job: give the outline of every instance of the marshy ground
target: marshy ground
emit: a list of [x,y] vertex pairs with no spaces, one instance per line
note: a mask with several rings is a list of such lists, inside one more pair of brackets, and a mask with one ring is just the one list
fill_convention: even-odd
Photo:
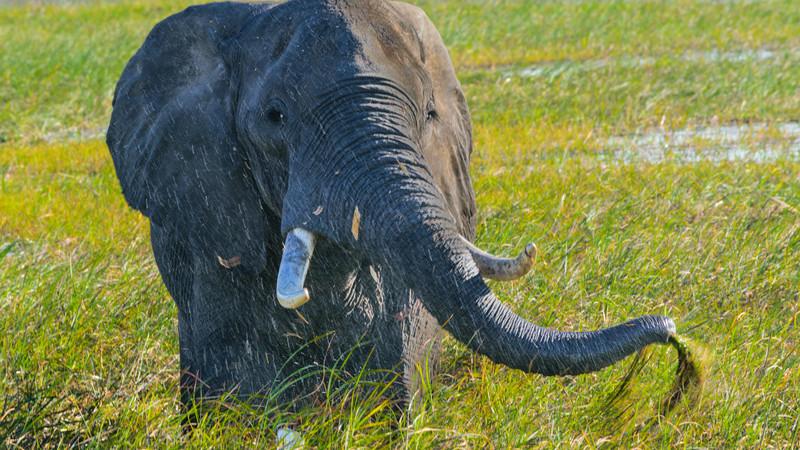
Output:
[[189,4],[185,1],[123,0],[112,2],[38,2],[0,7],[0,437],[4,446],[67,445],[152,447],[271,446],[276,423],[296,423],[309,444],[321,447],[714,447],[793,447],[800,441],[800,330],[800,48],[800,10],[794,0],[738,1],[418,1],[443,34],[466,92],[474,118],[475,149],[472,170],[479,208],[478,245],[498,253],[514,254],[531,239],[540,251],[534,271],[520,281],[492,286],[519,314],[541,324],[568,329],[594,329],[647,313],[670,315],[683,333],[705,345],[714,354],[701,405],[678,409],[654,425],[649,421],[672,380],[677,358],[666,348],[656,348],[620,403],[610,407],[605,403],[627,371],[627,362],[589,376],[544,379],[497,366],[448,338],[441,368],[419,410],[402,416],[364,386],[333,393],[318,407],[290,416],[273,407],[261,412],[236,407],[200,424],[193,434],[183,437],[178,406],[177,316],[151,257],[146,220],[125,205],[103,139],[113,88],[123,66],[157,21]]

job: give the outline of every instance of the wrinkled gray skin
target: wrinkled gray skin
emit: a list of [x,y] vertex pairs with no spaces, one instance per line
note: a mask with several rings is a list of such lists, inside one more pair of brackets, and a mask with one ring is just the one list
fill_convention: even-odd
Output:
[[[366,0],[293,0],[280,5],[212,4],[190,8],[159,23],[126,67],[117,87],[107,140],[127,203],[150,218],[153,251],[162,277],[178,308],[183,400],[233,390],[243,396],[266,391],[302,366],[336,363],[349,354],[346,370],[387,369],[403,375],[400,399],[416,390],[416,365],[435,360],[440,327],[472,349],[510,367],[546,375],[577,374],[596,371],[652,343],[665,343],[675,329],[671,319],[649,315],[606,330],[580,333],[561,332],[532,325],[501,304],[485,284],[459,235],[474,239],[476,206],[468,170],[471,148],[471,127],[467,105],[441,38],[421,9],[401,3]],[[276,303],[275,287],[284,236],[297,226],[313,231],[319,238],[306,283],[312,300],[297,310],[286,310]],[[294,398],[309,394],[319,380],[313,378],[286,392]],[[354,209],[362,215],[357,235],[353,231]]]

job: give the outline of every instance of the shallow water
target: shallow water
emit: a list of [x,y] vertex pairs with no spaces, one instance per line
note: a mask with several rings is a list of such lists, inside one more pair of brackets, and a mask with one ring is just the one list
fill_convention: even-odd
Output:
[[120,0],[0,0],[0,7],[7,6],[30,5],[43,5],[47,4],[60,5],[75,4],[92,2],[99,3],[109,3]]
[[[569,60],[545,62],[506,72],[509,76],[515,75],[524,78],[532,78],[546,76],[554,76],[566,70],[588,71],[601,69],[608,66],[631,68],[652,66],[657,62],[657,58],[651,57],[622,56],[620,57],[582,60]],[[708,51],[691,51],[675,56],[679,60],[689,62],[713,63],[728,62],[733,63],[755,61],[766,61],[790,54],[794,55],[800,53],[800,49],[776,50],[763,48],[761,49],[748,49],[733,51],[712,50]]]
[[529,174],[541,169],[541,162],[562,164],[568,161],[578,161],[591,167],[598,165],[634,165],[672,163],[682,164],[713,163],[748,163],[765,164],[777,162],[800,162],[800,121],[774,124],[762,123],[697,127],[673,130],[654,129],[632,134],[611,137],[585,150],[557,149],[544,151],[532,149],[528,152],[518,153],[504,160],[504,164],[520,167]]
[[800,123],[794,122],[769,125],[762,123],[735,125],[710,126],[673,130],[658,129],[626,136],[613,137],[608,140],[605,147],[599,154],[600,159],[628,164],[640,162],[649,163],[659,163],[667,160],[688,163],[707,161],[715,162],[738,161],[765,163],[780,160],[800,160]]
[[71,128],[52,131],[43,134],[42,140],[48,143],[68,142],[101,139],[105,138],[106,130],[106,126],[88,129],[86,128]]

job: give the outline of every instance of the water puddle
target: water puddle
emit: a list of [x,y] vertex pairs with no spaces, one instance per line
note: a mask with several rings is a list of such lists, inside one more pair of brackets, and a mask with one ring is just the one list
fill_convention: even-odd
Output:
[[106,130],[106,126],[101,127],[91,128],[75,128],[57,129],[45,133],[40,137],[44,142],[49,143],[71,142],[101,139],[105,138]]
[[83,3],[87,3],[91,0],[0,0],[0,7],[9,6],[13,7],[14,6],[33,5],[37,6],[44,5],[66,5]]
[[[632,68],[652,66],[658,61],[656,57],[642,57],[620,56],[622,57],[582,60],[569,60],[545,62],[509,72],[506,75],[514,75],[527,78],[554,76],[568,70],[588,71],[601,69],[610,66],[626,68]],[[746,49],[735,51],[722,51],[718,50],[704,51],[688,51],[676,57],[682,61],[696,63],[717,63],[728,62],[733,63],[766,61],[779,58],[783,55],[798,53],[798,49],[793,49],[780,51],[769,49]]]
[[800,123],[793,122],[770,125],[763,123],[736,125],[710,126],[676,130],[654,130],[634,135],[613,137],[608,140],[605,147],[598,155],[600,160],[625,164],[640,163],[658,163],[666,161],[685,163],[693,163],[705,161],[716,162],[733,162],[737,161],[763,163],[773,162],[779,160],[800,160]]

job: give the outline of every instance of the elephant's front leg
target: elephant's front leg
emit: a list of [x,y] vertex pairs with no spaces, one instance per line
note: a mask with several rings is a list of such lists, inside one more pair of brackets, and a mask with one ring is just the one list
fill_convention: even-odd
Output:
[[191,327],[181,328],[181,333],[186,332],[190,335],[185,339],[181,335],[181,341],[186,342],[192,355],[199,394],[207,399],[230,391],[242,398],[249,398],[256,394],[266,394],[277,380],[279,368],[282,363],[270,341],[270,331],[264,327],[275,323],[264,295],[265,289],[260,278],[251,276],[234,268],[227,268],[214,261],[207,261],[195,256],[193,267],[192,297],[187,314]]
[[425,387],[431,380],[437,367],[441,343],[441,328],[437,321],[424,307],[421,301],[413,292],[409,292],[409,301],[400,318],[403,325],[402,332],[404,369],[403,378],[409,406],[413,409],[421,405],[419,401]]
[[189,313],[189,307],[192,297],[193,276],[192,259],[185,242],[178,237],[175,233],[151,223],[151,243],[156,263],[165,286],[176,304],[178,311],[179,345],[180,349],[180,393],[181,403],[185,411],[190,410],[194,392],[197,382],[195,374],[196,370],[191,346],[192,326]]

